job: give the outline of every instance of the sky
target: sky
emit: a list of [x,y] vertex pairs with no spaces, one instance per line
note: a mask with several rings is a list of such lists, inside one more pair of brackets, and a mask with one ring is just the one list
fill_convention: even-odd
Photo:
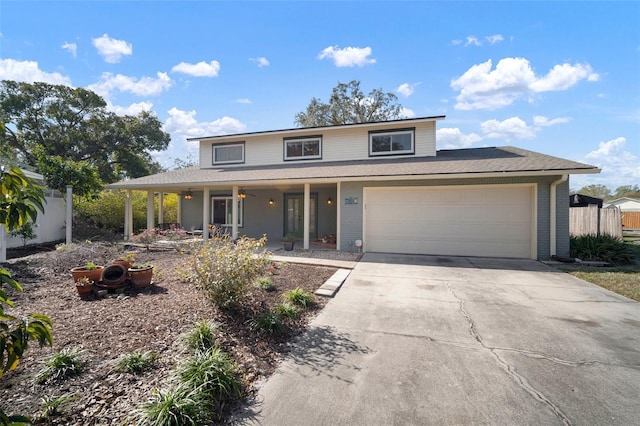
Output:
[[197,159],[197,145],[186,138],[293,128],[295,114],[304,110],[313,97],[326,102],[337,83],[359,80],[364,93],[377,89],[396,94],[406,118],[445,115],[446,119],[437,123],[437,149],[451,149],[509,145],[599,166],[601,175],[572,175],[571,188],[601,183],[613,189],[622,185],[640,185],[640,1],[503,2],[407,1],[382,2],[244,1],[29,1],[1,0],[0,5],[0,79],[31,82],[38,81],[91,89],[101,95],[117,114],[136,114],[144,109],[154,111],[171,137],[169,149],[153,155],[164,167],[172,167],[176,160]]

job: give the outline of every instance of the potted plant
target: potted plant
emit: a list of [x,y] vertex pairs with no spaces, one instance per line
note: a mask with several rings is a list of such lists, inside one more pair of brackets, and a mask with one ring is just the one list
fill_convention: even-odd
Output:
[[84,277],[87,277],[90,281],[97,282],[101,280],[102,270],[105,267],[96,265],[95,263],[90,261],[83,266],[77,267],[71,269],[71,273],[75,282],[77,282]]
[[134,264],[129,270],[129,279],[133,287],[138,288],[142,288],[147,287],[152,284],[153,269],[153,265],[144,263],[142,264]]
[[118,259],[112,261],[112,264],[117,265],[122,265],[127,271],[132,267],[135,262],[135,253],[127,253],[123,255]]
[[285,251],[292,251],[294,247],[296,236],[295,234],[290,232],[286,234],[282,241],[283,241],[283,246]]
[[127,284],[125,282],[128,276],[127,269],[124,265],[118,264],[112,264],[103,268],[101,279],[101,283],[95,285],[99,286],[98,287],[110,289],[116,289],[122,287]]
[[90,280],[87,276],[81,278],[77,281],[75,283],[78,294],[81,298],[91,295],[93,289],[94,281]]

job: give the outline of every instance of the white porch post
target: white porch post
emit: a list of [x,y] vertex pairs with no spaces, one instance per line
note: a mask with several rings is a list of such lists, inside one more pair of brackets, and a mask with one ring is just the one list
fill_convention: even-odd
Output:
[[337,182],[336,187],[336,199],[335,203],[336,207],[336,249],[341,251],[341,204],[342,206],[341,199],[341,182]]
[[147,229],[151,229],[154,228],[154,194],[152,190],[148,190],[147,193],[147,222],[146,220],[147,225]]
[[304,231],[303,240],[303,248],[308,251],[309,247],[309,243],[310,221],[310,184],[305,182],[304,187],[304,223],[303,227]]
[[129,241],[133,232],[133,207],[132,194],[132,190],[128,189],[125,196],[125,223],[124,236],[125,240]]
[[210,189],[207,187],[205,187],[203,193],[203,232],[202,236],[204,241],[209,240],[209,224],[211,215],[210,212],[211,201],[210,196]]
[[67,185],[66,188],[66,228],[65,241],[67,245],[72,243],[73,207],[72,190],[72,185]]
[[232,239],[236,239],[238,236],[238,199],[239,201],[238,194],[239,189],[237,185],[234,185],[232,191],[232,200],[233,198],[232,205]]
[[0,262],[6,262],[6,250],[7,246],[6,235],[7,237],[6,229],[4,224],[0,224]]
[[182,208],[182,196],[179,192],[177,198],[177,216],[176,220],[180,225],[181,228],[182,226],[181,214]]
[[158,223],[164,223],[163,203],[164,201],[164,193],[160,190],[158,197]]

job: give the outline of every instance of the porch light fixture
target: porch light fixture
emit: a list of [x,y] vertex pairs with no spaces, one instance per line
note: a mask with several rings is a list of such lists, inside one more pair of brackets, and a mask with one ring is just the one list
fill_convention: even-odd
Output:
[[246,193],[244,189],[240,189],[238,192],[238,197],[239,199],[243,199],[246,198]]
[[184,199],[187,200],[191,200],[193,198],[193,194],[191,190],[190,191],[190,187],[186,193],[185,192]]
[[270,206],[274,206],[275,204],[275,200],[274,202],[273,198],[270,198],[268,202],[269,207]]
[[333,203],[333,201],[331,197],[330,196],[327,200],[327,204],[330,205],[334,204]]

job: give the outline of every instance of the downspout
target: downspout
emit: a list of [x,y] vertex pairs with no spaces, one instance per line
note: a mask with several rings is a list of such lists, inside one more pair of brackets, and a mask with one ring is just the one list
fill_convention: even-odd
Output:
[[550,185],[550,257],[557,255],[557,243],[556,239],[557,235],[557,214],[556,210],[557,204],[557,193],[556,189],[558,185],[567,181],[568,179],[568,175],[562,175],[560,178],[554,181]]

